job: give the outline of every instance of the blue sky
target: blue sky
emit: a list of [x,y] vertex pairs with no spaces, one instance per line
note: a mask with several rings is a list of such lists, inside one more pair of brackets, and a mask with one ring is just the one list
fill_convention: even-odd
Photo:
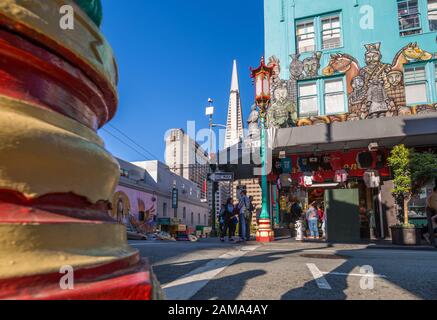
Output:
[[[243,108],[243,117],[247,119],[253,99],[253,89],[249,73],[249,66],[257,67],[264,50],[263,0],[169,0],[163,1],[131,0],[127,1],[112,0],[104,2],[104,19],[102,29],[116,55],[120,73],[119,94],[120,99],[118,112],[111,125],[120,130],[152,154],[152,156],[128,140],[110,126],[105,128],[150,158],[164,159],[164,133],[171,128],[186,128],[186,121],[195,120],[197,129],[208,127],[208,120],[204,112],[209,97],[213,98],[216,109],[215,122],[225,124],[229,94],[233,59],[237,59]],[[115,155],[129,161],[143,160],[145,157],[131,149],[103,130],[98,131],[105,141],[107,149]]]

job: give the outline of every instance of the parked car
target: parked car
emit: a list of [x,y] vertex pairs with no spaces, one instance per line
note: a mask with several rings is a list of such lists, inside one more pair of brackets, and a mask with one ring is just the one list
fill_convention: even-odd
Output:
[[141,233],[136,230],[131,226],[128,226],[126,227],[127,231],[127,236],[128,240],[147,240],[147,236],[146,235]]
[[159,240],[172,241],[176,241],[175,238],[172,237],[169,233],[162,231],[157,233],[157,239]]
[[190,241],[189,236],[186,232],[178,232],[176,235],[176,240],[179,241]]

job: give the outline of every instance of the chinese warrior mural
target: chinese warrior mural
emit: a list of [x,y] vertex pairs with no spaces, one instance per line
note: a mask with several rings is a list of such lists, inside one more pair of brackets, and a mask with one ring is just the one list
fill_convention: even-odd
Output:
[[349,112],[345,114],[305,118],[298,118],[297,106],[298,96],[298,80],[312,79],[319,77],[321,52],[316,52],[311,56],[301,61],[299,54],[291,55],[291,62],[289,67],[290,79],[285,81],[280,78],[281,67],[279,59],[273,55],[269,60],[269,66],[274,68],[272,84],[272,101],[268,116],[268,123],[269,127],[281,128],[291,126],[299,126],[340,121],[348,121],[416,114],[437,111],[437,105],[415,106],[407,106],[404,83],[404,65],[410,62],[432,60],[432,55],[419,47],[417,43],[410,43],[399,51],[394,58],[392,65],[382,62],[381,43],[365,44],[365,66],[361,67],[357,59],[347,54],[340,53],[332,54],[328,63],[321,71],[322,75],[328,77],[337,74],[344,74],[347,85],[348,105]]

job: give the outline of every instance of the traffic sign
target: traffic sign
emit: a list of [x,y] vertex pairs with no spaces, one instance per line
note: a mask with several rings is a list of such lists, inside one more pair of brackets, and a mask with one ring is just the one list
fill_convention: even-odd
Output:
[[209,175],[209,180],[213,182],[232,182],[234,179],[234,174],[232,173],[221,172],[217,172]]

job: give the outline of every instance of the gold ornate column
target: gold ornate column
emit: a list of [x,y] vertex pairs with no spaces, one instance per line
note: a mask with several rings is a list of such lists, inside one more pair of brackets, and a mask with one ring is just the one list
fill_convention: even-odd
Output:
[[[0,5],[0,298],[17,299],[149,299],[153,297],[153,276],[147,263],[141,259],[137,251],[128,246],[124,226],[118,224],[107,214],[113,193],[118,182],[119,170],[118,164],[106,150],[96,131],[114,116],[117,106],[117,69],[112,50],[98,28],[72,0],[1,0]],[[60,7],[66,4],[74,8],[74,30],[61,30],[60,25]],[[74,269],[74,290],[64,290],[60,287],[61,267],[70,266]]]

